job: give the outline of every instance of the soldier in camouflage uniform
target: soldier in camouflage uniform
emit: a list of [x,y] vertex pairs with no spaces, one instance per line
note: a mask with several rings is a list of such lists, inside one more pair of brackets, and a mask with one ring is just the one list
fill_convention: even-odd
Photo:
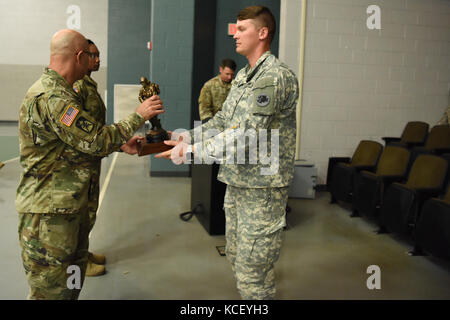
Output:
[[[102,126],[104,126],[106,122],[106,108],[100,95],[97,90],[97,83],[91,77],[91,73],[94,71],[98,71],[100,66],[100,53],[94,42],[88,39],[90,56],[89,54],[89,63],[88,72],[83,79],[77,81],[74,85],[74,89],[80,96],[83,102],[84,110],[98,123]],[[101,161],[102,157],[93,157],[93,161],[91,163],[91,199],[88,203],[90,224],[91,231],[95,223],[99,201],[100,185]],[[90,252],[88,254],[88,263],[86,272],[86,276],[94,276],[103,275],[106,271],[104,266],[106,259],[104,255]]]
[[220,110],[231,88],[231,83],[233,79],[236,68],[236,63],[230,59],[224,59],[219,68],[219,75],[207,81],[201,90],[198,102],[199,102],[199,111],[200,119],[204,122],[208,121],[211,118]]
[[78,266],[81,286],[84,280],[88,254],[88,237],[90,226],[88,203],[92,200],[92,171],[97,169],[91,166],[92,162],[113,152],[121,150],[130,154],[137,154],[136,140],[140,137],[132,137],[135,131],[143,125],[145,121],[162,112],[162,103],[157,96],[150,98],[139,105],[135,112],[119,122],[109,126],[102,126],[86,112],[79,96],[73,89],[73,83],[82,78],[87,73],[89,48],[86,40],[79,32],[67,29],[57,32],[52,39],[50,49],[51,54],[49,67],[44,69],[43,75],[29,89],[20,108],[19,117],[20,162],[24,170],[21,176],[16,196],[16,208],[19,214],[19,225],[18,230],[24,268],[30,288],[28,299],[77,299],[81,289],[70,289],[68,285],[69,276],[68,266]]
[[[186,158],[186,153],[193,152],[196,158],[209,158],[222,160],[218,179],[227,184],[227,188],[224,203],[226,218],[226,254],[237,280],[237,287],[243,299],[273,299],[275,295],[275,285],[274,264],[278,259],[281,247],[282,230],[285,225],[285,212],[288,196],[288,188],[293,178],[296,140],[296,107],[298,99],[298,82],[293,72],[270,53],[270,44],[275,31],[275,21],[269,9],[259,6],[252,6],[241,11],[238,15],[236,39],[236,51],[247,57],[249,64],[238,73],[222,109],[208,122],[190,132],[191,146],[181,140],[179,136],[172,134],[172,141],[165,141],[166,144],[176,146],[172,149],[156,156],[177,160]],[[267,149],[273,153],[277,150],[271,139],[271,130],[279,130],[279,153],[275,160],[277,170],[269,170],[260,160],[252,165],[247,157],[245,164],[234,163],[234,158],[227,164],[228,158],[224,145],[216,142],[235,134],[238,128],[245,132],[268,130]],[[208,129],[217,129],[220,133],[212,138],[206,139]],[[200,128],[204,139],[198,143],[194,133]],[[181,135],[182,140],[189,139],[189,135]],[[246,151],[251,151],[246,143],[244,147]]]

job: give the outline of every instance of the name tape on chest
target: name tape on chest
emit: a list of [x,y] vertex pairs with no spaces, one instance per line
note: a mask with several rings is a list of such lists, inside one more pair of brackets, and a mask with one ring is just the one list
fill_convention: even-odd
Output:
[[64,114],[62,116],[60,120],[60,122],[69,127],[71,126],[74,120],[79,112],[79,110],[71,105],[69,105],[66,110]]

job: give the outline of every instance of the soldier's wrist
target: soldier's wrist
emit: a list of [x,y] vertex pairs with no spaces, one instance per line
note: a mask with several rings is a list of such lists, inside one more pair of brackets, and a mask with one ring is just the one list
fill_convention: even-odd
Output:
[[145,121],[145,117],[138,112],[137,111],[135,112],[138,116],[138,117]]

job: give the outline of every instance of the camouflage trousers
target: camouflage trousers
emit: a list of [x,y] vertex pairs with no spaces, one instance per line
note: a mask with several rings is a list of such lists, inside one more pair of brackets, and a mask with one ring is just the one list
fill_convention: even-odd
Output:
[[278,260],[282,242],[282,229],[286,225],[285,212],[288,196],[288,188],[239,188],[228,185],[225,196],[224,203],[226,219],[226,255],[231,264],[237,283],[237,287],[242,298],[246,300],[259,300],[274,299],[276,290],[275,283],[274,263]]
[[30,290],[28,299],[36,299],[61,300],[78,299],[81,289],[68,289],[67,281],[71,274],[68,270],[68,266],[77,265],[80,269],[80,283],[83,284],[87,265],[90,224],[88,210],[82,213],[58,215],[30,213],[19,214],[19,238],[22,251],[22,260]]
[[89,198],[87,206],[88,208],[90,224],[90,230],[88,231],[92,231],[96,221],[97,213],[99,202],[100,184],[99,186],[100,180],[100,168],[98,168],[98,172],[94,174],[92,174],[91,179],[91,183],[89,191]]

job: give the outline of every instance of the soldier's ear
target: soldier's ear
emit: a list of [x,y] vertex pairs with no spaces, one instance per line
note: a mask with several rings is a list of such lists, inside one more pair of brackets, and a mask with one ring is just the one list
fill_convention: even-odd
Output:
[[268,37],[268,27],[261,27],[259,30],[259,40],[266,40]]

